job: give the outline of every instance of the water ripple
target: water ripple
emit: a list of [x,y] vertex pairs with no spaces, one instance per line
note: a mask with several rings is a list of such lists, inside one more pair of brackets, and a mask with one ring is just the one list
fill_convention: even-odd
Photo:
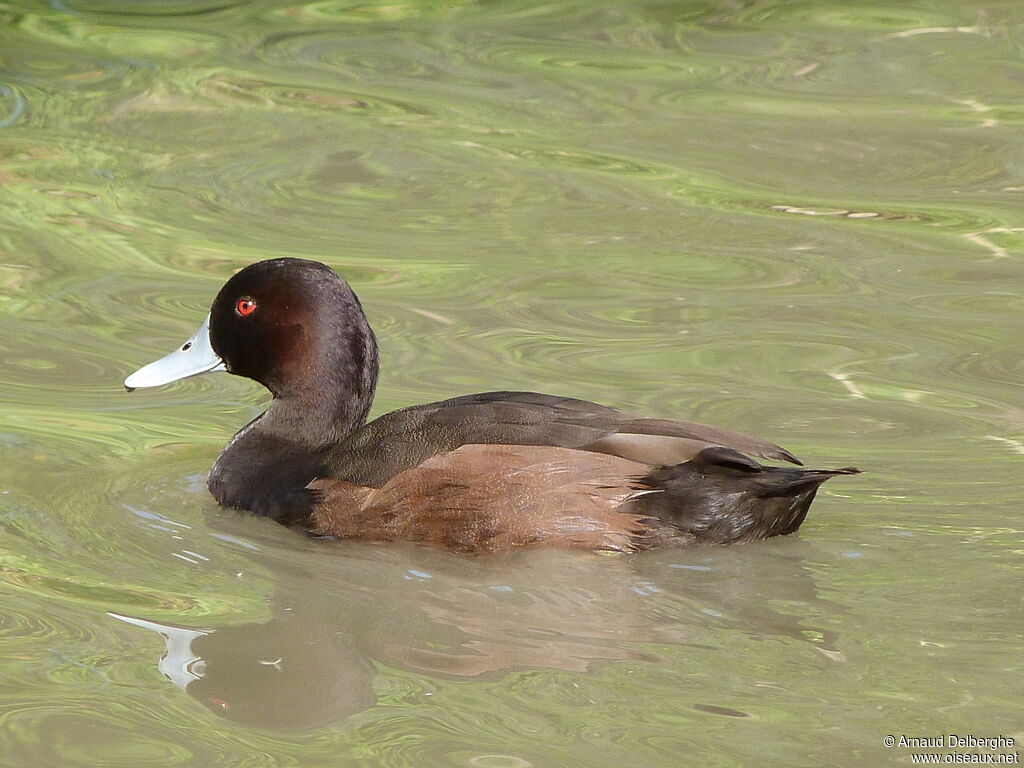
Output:
[[[1021,264],[1018,37],[1022,11],[1013,4],[632,3],[301,2],[55,0],[51,5],[14,1],[0,13],[0,305],[0,527],[0,635],[5,641],[0,751],[14,765],[336,764],[515,766],[667,765],[685,750],[721,764],[885,761],[873,734],[892,723],[983,722],[1007,732],[1014,703],[989,683],[1013,667],[1022,640],[1004,597],[1016,589],[1022,432],[1019,339]],[[264,390],[235,376],[199,377],[153,392],[123,393],[124,374],[176,346],[197,327],[222,281],[245,263],[284,254],[322,259],[352,281],[379,335],[385,363],[375,412],[470,391],[520,387],[586,397],[640,412],[720,424],[778,440],[816,466],[861,465],[866,474],[824,486],[800,535],[748,547],[613,558],[574,553],[478,560],[409,548],[310,541],[290,529],[214,506],[204,476],[223,442],[267,402]],[[180,690],[161,674],[162,637],[108,617],[108,611],[221,639],[203,689]],[[244,650],[273,670],[272,644],[285,636],[301,662],[286,714],[232,666]],[[964,699],[951,703],[941,670],[955,668]]]
[[0,111],[0,128],[5,128],[15,124],[21,118],[25,111],[26,107],[26,101],[20,92],[5,84],[0,83],[0,97],[9,103],[9,107],[5,110],[6,114]]

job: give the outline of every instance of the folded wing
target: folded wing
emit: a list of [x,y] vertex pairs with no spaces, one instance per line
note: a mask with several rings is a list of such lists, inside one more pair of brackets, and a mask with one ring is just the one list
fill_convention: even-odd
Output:
[[365,487],[380,487],[400,473],[436,456],[469,444],[555,446],[611,455],[652,466],[669,466],[692,460],[699,452],[709,447],[729,448],[742,454],[800,464],[799,460],[780,446],[739,432],[682,421],[636,417],[616,409],[581,400],[527,392],[491,392],[460,397],[392,412],[364,426],[329,453],[323,474]]

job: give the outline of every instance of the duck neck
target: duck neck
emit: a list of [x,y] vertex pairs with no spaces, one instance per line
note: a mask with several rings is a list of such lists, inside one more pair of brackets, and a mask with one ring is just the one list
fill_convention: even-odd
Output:
[[363,317],[362,324],[348,327],[340,344],[325,335],[322,347],[312,359],[320,362],[303,370],[302,380],[289,387],[271,387],[274,398],[266,411],[237,433],[220,454],[208,477],[208,487],[220,504],[272,517],[282,522],[295,522],[311,515],[313,497],[305,486],[320,474],[328,451],[365,423],[373,398],[379,367],[376,340]]
[[364,425],[373,400],[373,390],[366,394],[354,393],[335,393],[334,397],[324,398],[284,396],[274,398],[269,407],[253,426],[258,433],[292,443],[298,451],[320,452],[342,441],[350,434]]
[[320,452],[336,444],[364,425],[373,402],[379,367],[378,350],[374,334],[360,313],[359,322],[349,325],[340,343],[326,338],[312,359],[319,362],[305,369],[298,382],[292,386],[271,388],[274,398],[267,410],[254,426],[262,433],[295,444],[297,448]]

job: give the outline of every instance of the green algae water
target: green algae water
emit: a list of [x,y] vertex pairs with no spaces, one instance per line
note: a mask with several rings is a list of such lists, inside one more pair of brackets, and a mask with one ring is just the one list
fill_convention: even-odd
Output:
[[[886,746],[885,737],[1001,736],[1024,742],[1022,561],[1024,233],[1024,6],[1015,1],[416,2],[177,0],[0,2],[0,766],[357,766],[507,768],[906,765],[916,752],[971,752]],[[204,478],[221,445],[267,401],[257,384],[222,374],[126,395],[122,378],[191,335],[223,280],[247,262],[284,255],[324,260],[353,283],[381,340],[384,368],[374,413],[473,391],[522,388],[582,397],[654,416],[699,420],[776,440],[816,467],[859,466],[864,474],[827,483],[798,535],[729,549],[664,550],[630,558],[550,551],[471,559],[412,547],[314,541],[264,520],[216,508]]]

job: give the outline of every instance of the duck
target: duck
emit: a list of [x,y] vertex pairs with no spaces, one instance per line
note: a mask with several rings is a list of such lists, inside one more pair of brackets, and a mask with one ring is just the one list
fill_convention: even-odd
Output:
[[[272,396],[267,409],[237,432],[220,453],[208,475],[208,488],[218,504],[299,527],[316,537],[421,543],[463,553],[499,552],[542,546],[625,552],[672,546],[735,544],[793,533],[801,526],[820,485],[834,476],[857,474],[857,468],[811,469],[779,445],[732,430],[683,421],[639,416],[581,399],[522,391],[482,392],[400,409],[367,421],[380,372],[377,340],[353,288],[326,264],[301,258],[275,258],[250,264],[226,280],[196,333],[172,353],[130,374],[123,383],[128,392],[220,370],[259,382]],[[763,463],[757,459],[793,464],[789,467]]]

